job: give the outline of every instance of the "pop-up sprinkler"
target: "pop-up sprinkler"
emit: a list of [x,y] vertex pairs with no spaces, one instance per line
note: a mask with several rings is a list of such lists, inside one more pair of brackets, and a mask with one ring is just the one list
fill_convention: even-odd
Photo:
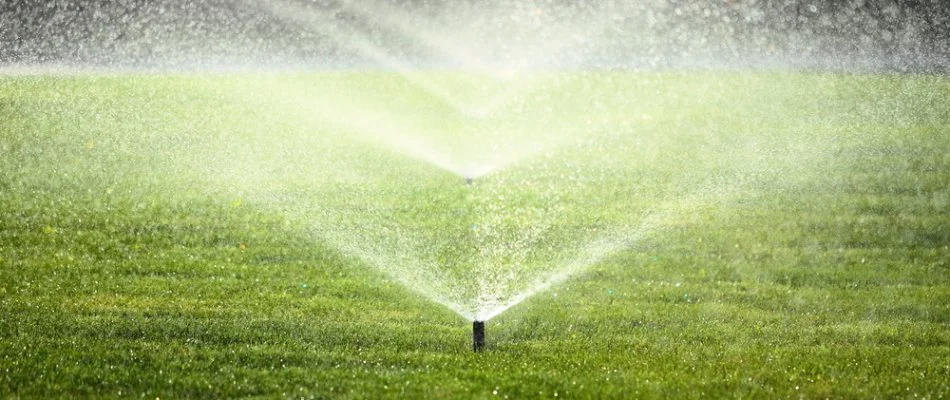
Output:
[[476,352],[480,352],[484,349],[485,345],[485,321],[473,321],[473,350]]

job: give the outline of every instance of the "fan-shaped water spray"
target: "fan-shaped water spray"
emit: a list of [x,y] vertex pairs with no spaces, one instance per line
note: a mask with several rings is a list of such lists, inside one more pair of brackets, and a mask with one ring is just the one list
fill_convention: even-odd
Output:
[[[474,161],[489,153],[462,141],[438,141],[442,133],[426,138],[424,127],[446,124],[443,113],[391,114],[362,105],[379,104],[380,100],[351,86],[351,99],[335,91],[322,95],[309,95],[280,82],[285,79],[299,83],[299,77],[278,77],[235,89],[234,101],[243,102],[245,91],[258,95],[251,107],[258,110],[280,109],[280,119],[292,120],[296,134],[281,137],[280,148],[294,148],[294,154],[267,155],[271,146],[257,142],[232,141],[207,154],[243,154],[253,148],[262,158],[242,161],[240,173],[235,174],[232,156],[217,160],[202,158],[200,163],[213,166],[209,178],[258,206],[275,210],[295,220],[307,221],[317,238],[346,255],[383,273],[386,277],[450,309],[466,319],[483,322],[652,235],[660,234],[678,219],[708,207],[722,206],[787,173],[802,174],[802,169],[821,164],[828,152],[815,151],[816,139],[798,149],[787,143],[741,143],[722,135],[699,131],[678,133],[693,136],[695,148],[667,147],[666,131],[650,127],[646,119],[640,127],[604,130],[602,125],[624,126],[615,116],[597,124],[583,123],[569,128],[592,130],[569,135],[579,140],[575,146],[524,159],[489,174],[459,168],[457,161],[466,150]],[[373,157],[344,161],[354,140],[344,131],[378,144],[377,157],[394,148],[398,155],[383,168],[397,172],[380,178],[372,175],[385,172]],[[309,153],[329,157],[340,152],[328,163],[336,169],[320,170],[305,166],[276,175],[268,172],[290,159],[306,159]],[[405,146],[413,139],[445,149],[442,161],[425,152],[414,153]],[[519,140],[545,141],[548,130],[523,130]],[[415,121],[417,130],[400,137],[400,121]],[[522,123],[518,118],[494,120],[500,130]],[[333,75],[312,81],[312,87],[330,87],[323,79],[337,83],[341,78]],[[544,109],[568,106],[542,101],[534,115],[547,115]],[[262,187],[259,183],[279,181],[297,182],[293,187]],[[624,97],[604,96],[605,104],[629,106]],[[667,177],[659,172],[669,170],[668,163],[681,165],[681,174]],[[616,188],[611,196],[588,197],[588,191]],[[711,148],[718,149],[715,160],[696,157]],[[602,112],[623,118],[630,113],[607,109]],[[323,181],[349,169],[354,175]],[[640,160],[631,164],[610,164],[615,159]],[[618,82],[614,78],[603,82],[587,81],[587,86]],[[591,111],[586,117],[597,120],[604,117]],[[431,166],[435,165],[453,173],[450,177]],[[600,160],[572,166],[578,160]]]
[[[697,142],[695,148],[667,147],[673,139],[646,116],[665,105],[647,102],[652,83],[627,82],[624,76],[561,73],[556,84],[536,87],[537,98],[519,101],[519,110],[475,119],[446,106],[443,98],[399,74],[359,74],[357,81],[345,72],[319,75],[286,74],[250,79],[241,76],[224,93],[229,102],[291,122],[269,141],[257,133],[225,143],[211,143],[212,148],[183,150],[212,156],[199,158],[206,179],[259,206],[308,223],[316,238],[342,253],[469,320],[483,323],[552,286],[662,230],[671,220],[728,201],[754,182],[762,183],[826,156],[811,143],[797,152],[785,143],[740,143],[719,132],[677,132]],[[415,78],[461,88],[480,87],[470,82],[497,78],[463,72],[411,72]],[[306,166],[289,170],[280,166],[289,159],[325,158],[328,171]],[[594,105],[582,103],[566,94],[593,91],[598,96]],[[586,197],[585,192],[600,186],[617,188],[613,196]],[[679,176],[650,175],[652,170],[669,170],[667,163],[681,163]],[[386,151],[409,158],[386,165],[375,163]],[[610,164],[613,159],[631,160],[630,154],[640,153],[640,163],[625,165]],[[349,159],[354,142],[369,160]],[[782,149],[794,159],[761,157]],[[697,158],[712,148],[719,154],[715,159]],[[603,91],[613,85],[626,85],[628,91]],[[409,108],[395,94],[414,99]],[[261,182],[295,182],[289,187]],[[448,180],[438,170],[448,171],[456,177]],[[630,95],[637,95],[642,102],[630,102]],[[383,181],[369,175],[385,173]],[[350,169],[346,177],[331,178]],[[641,116],[631,124],[629,115]],[[575,165],[576,160],[596,160]],[[253,160],[243,156],[257,152]]]

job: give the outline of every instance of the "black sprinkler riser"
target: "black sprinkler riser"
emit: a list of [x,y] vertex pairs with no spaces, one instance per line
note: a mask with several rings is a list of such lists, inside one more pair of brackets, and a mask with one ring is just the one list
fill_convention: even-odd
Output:
[[475,352],[479,352],[483,350],[485,346],[485,325],[484,321],[473,321],[473,349]]

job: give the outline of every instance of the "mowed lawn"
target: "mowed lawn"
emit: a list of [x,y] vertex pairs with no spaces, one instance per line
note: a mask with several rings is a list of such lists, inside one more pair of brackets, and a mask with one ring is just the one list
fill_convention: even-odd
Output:
[[[491,116],[468,115],[412,82],[430,82],[470,104],[484,104],[513,83],[484,77],[422,72],[407,78],[388,72],[358,72],[0,76],[0,397],[59,397],[212,398],[254,396],[308,398],[527,398],[651,398],[732,397],[755,398],[950,398],[950,78],[940,76],[757,72],[597,72],[552,74],[520,89]],[[488,350],[471,352],[471,323],[392,277],[401,271],[398,232],[379,233],[378,222],[389,214],[415,236],[402,249],[437,259],[469,256],[464,228],[495,207],[545,211],[505,221],[508,230],[551,216],[552,233],[534,244],[569,254],[576,246],[573,226],[621,228],[656,210],[657,227],[621,251],[612,251],[578,273],[488,321]],[[545,143],[544,147],[466,187],[462,178],[432,166],[398,144],[408,137],[445,146],[449,158],[492,156],[495,143],[510,149]],[[386,267],[339,249],[355,239],[370,241]],[[387,137],[392,121],[421,129]],[[541,274],[558,268],[531,264]]]

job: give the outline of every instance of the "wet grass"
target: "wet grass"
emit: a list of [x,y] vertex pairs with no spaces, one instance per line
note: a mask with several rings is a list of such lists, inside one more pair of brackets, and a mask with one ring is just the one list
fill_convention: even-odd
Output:
[[[546,92],[564,106],[589,103],[585,115],[566,115],[566,120],[593,119],[642,139],[637,148],[606,141],[618,151],[579,146],[551,160],[499,174],[495,185],[517,184],[533,173],[578,175],[551,189],[562,192],[566,215],[624,222],[653,196],[690,195],[663,185],[690,180],[700,172],[725,181],[747,166],[743,157],[757,154],[746,149],[739,157],[723,149],[748,146],[750,140],[779,144],[768,159],[782,160],[783,155],[821,154],[798,163],[781,161],[782,169],[764,169],[737,197],[699,197],[712,201],[671,214],[663,227],[630,249],[610,256],[559,286],[544,291],[488,322],[489,350],[480,354],[470,352],[470,323],[386,278],[383,273],[341,253],[314,232],[300,211],[262,207],[246,194],[271,184],[289,193],[317,185],[325,194],[306,192],[337,208],[349,200],[340,194],[375,195],[380,200],[368,211],[401,213],[399,217],[437,231],[446,220],[438,210],[460,201],[459,189],[430,192],[456,178],[428,172],[427,166],[341,136],[318,136],[334,152],[303,158],[298,148],[232,147],[235,137],[266,128],[275,142],[286,129],[299,131],[287,111],[260,109],[222,98],[248,76],[0,77],[0,397],[268,397],[846,398],[950,397],[950,79],[924,76],[861,76],[811,74],[605,74],[590,80],[569,78],[561,88]],[[228,157],[287,157],[287,171],[218,170]],[[332,80],[337,90],[371,91],[373,80],[391,79],[371,74]],[[293,170],[347,169],[340,183],[321,175],[304,178]],[[644,194],[625,189],[624,182],[661,181]],[[401,196],[432,202],[408,209]],[[510,199],[530,208],[531,196]],[[629,96],[595,96],[597,92],[630,93]],[[684,158],[670,152],[686,154],[696,165],[683,165]]]

